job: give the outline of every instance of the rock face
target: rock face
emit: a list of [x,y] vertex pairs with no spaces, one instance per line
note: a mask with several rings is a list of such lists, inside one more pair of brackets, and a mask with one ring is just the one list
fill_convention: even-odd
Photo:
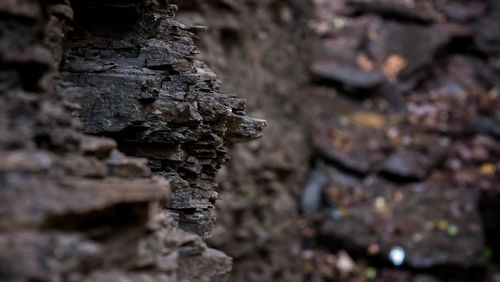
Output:
[[[130,155],[147,158],[153,173],[164,176],[171,181],[172,194],[166,205],[178,219],[181,227],[206,238],[211,233],[213,220],[209,212],[217,196],[214,180],[217,170],[227,161],[226,144],[258,138],[265,125],[265,121],[250,118],[244,115],[246,101],[219,93],[219,86],[214,73],[203,63],[193,58],[198,52],[191,38],[191,32],[197,28],[184,25],[173,20],[177,9],[174,5],[164,9],[158,7],[153,9],[144,4],[110,1],[78,1],[74,3],[75,25],[67,41],[67,56],[62,67],[62,88],[73,94],[73,100],[82,106],[78,111],[85,133],[115,137],[120,149]],[[111,22],[108,18],[108,12],[116,16]]]
[[266,122],[245,116],[245,101],[219,92],[215,74],[202,63],[192,58],[197,52],[191,34],[202,27],[187,26],[173,20],[177,7],[150,1],[44,1],[13,1],[1,2],[0,48],[0,281],[224,281],[231,269],[231,258],[219,251],[208,248],[201,238],[209,237],[214,219],[210,212],[218,196],[214,179],[216,172],[228,159],[225,146],[259,137]]
[[179,5],[179,20],[187,23],[208,25],[207,31],[199,35],[200,58],[213,68],[223,82],[222,88],[230,93],[234,93],[248,100],[248,111],[253,115],[266,119],[270,123],[262,139],[235,146],[231,152],[231,162],[218,177],[224,199],[217,202],[217,222],[211,244],[234,258],[233,281],[301,281],[300,238],[296,200],[300,193],[300,185],[307,169],[309,149],[304,118],[297,109],[297,96],[309,96],[300,87],[309,80],[306,60],[308,56],[307,18],[313,1],[274,0],[228,1],[224,0],[196,0],[192,1],[176,1]]

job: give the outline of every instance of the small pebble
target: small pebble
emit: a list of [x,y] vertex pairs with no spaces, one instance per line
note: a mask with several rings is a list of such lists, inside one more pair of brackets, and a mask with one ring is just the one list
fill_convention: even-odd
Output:
[[396,247],[392,248],[389,254],[389,257],[391,261],[394,265],[399,266],[403,264],[405,257],[405,252],[403,248],[399,247]]

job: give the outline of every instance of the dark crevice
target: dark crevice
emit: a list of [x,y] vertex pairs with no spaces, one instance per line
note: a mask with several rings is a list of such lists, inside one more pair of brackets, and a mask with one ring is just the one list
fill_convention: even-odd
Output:
[[364,173],[357,170],[351,168],[338,161],[323,154],[319,152],[315,152],[313,156],[314,161],[315,160],[321,160],[325,162],[325,163],[334,167],[340,171],[341,172],[352,176],[360,178],[360,179],[365,177],[368,176],[368,173]]
[[481,213],[483,224],[485,231],[485,237],[487,249],[485,255],[493,262],[500,265],[500,199],[500,195],[491,193],[487,191],[482,191],[480,198],[479,205],[479,210]]
[[111,1],[107,0],[101,1],[93,1],[80,0],[76,1],[72,1],[73,8],[75,13],[74,18],[76,24],[86,25],[91,24],[111,24],[115,25],[126,24],[132,24],[138,19],[139,15],[136,4],[132,1],[128,4],[124,1]]
[[105,238],[111,238],[116,232],[120,233],[128,227],[145,226],[148,216],[148,212],[147,203],[122,203],[110,207],[106,207],[98,210],[94,210],[84,213],[66,213],[62,215],[55,215],[48,217],[42,225],[42,229],[53,230],[70,231],[87,230],[91,238],[98,240]]

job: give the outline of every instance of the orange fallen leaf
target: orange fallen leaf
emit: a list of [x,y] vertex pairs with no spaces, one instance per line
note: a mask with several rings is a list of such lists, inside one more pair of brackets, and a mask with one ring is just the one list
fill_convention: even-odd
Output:
[[356,125],[369,127],[380,128],[384,128],[387,122],[384,116],[374,113],[362,111],[360,111],[354,113],[349,116],[351,123]]
[[480,168],[480,174],[483,175],[491,175],[495,173],[496,169],[494,165],[490,163],[485,163],[487,164],[483,164]]
[[397,81],[397,79],[399,72],[407,66],[407,63],[405,59],[398,55],[394,54],[388,57],[385,61],[382,66],[382,71],[390,82],[393,83]]
[[380,251],[380,247],[376,244],[372,244],[368,247],[367,252],[368,254],[372,256],[373,256],[379,253]]
[[358,55],[356,59],[357,64],[364,70],[369,71],[373,70],[374,68],[374,63],[369,58],[364,55]]

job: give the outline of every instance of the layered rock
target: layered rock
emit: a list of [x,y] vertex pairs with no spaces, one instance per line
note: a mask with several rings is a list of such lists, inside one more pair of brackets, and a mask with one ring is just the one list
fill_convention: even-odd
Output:
[[307,169],[309,149],[304,118],[297,109],[296,96],[307,97],[308,93],[300,87],[308,81],[306,60],[309,53],[309,40],[307,30],[308,13],[312,7],[310,1],[280,0],[237,1],[215,0],[197,0],[193,1],[177,1],[180,7],[178,17],[182,22],[208,25],[207,31],[199,34],[200,58],[213,68],[223,82],[222,89],[248,99],[248,111],[253,115],[264,118],[270,123],[262,139],[236,146],[231,151],[231,162],[226,169],[221,170],[219,181],[224,197],[217,204],[217,222],[213,238],[209,242],[234,258],[235,267],[232,278],[236,281],[301,281],[300,239],[296,200],[299,194],[300,185]]
[[214,74],[204,64],[193,59],[196,52],[191,32],[201,28],[186,26],[172,20],[177,8],[150,1],[72,1],[14,1],[0,3],[1,22],[0,53],[0,160],[0,281],[223,281],[231,269],[231,259],[221,252],[208,248],[199,236],[208,237],[214,218],[209,214],[217,195],[214,178],[217,171],[227,160],[225,145],[259,137],[265,122],[244,116],[245,100],[221,94]]
[[[172,195],[166,205],[178,219],[181,226],[206,238],[211,232],[213,221],[210,211],[217,196],[214,180],[217,171],[227,160],[225,144],[251,140],[259,137],[266,122],[245,116],[245,100],[220,93],[215,74],[203,63],[193,58],[198,52],[192,40],[192,33],[201,27],[187,26],[173,20],[177,8],[173,6],[152,8],[145,4],[123,1],[75,2],[75,29],[67,40],[68,53],[62,68],[63,87],[71,93],[77,93],[72,98],[82,106],[77,112],[83,123],[83,130],[88,133],[113,137],[117,140],[119,148],[130,155],[145,157],[154,173],[165,176],[172,183]],[[115,19],[109,20],[108,13],[114,13]]]

